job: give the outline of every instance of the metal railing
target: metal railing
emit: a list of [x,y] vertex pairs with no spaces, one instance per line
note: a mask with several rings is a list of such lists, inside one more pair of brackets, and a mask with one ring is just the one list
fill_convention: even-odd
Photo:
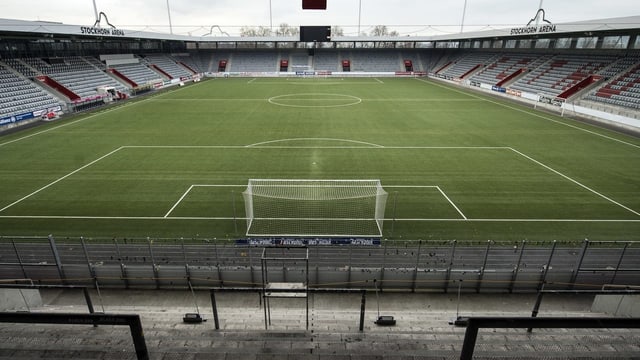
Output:
[[[587,240],[574,244],[527,242],[499,242],[489,241],[471,244],[459,241],[385,241],[379,246],[309,246],[309,287],[373,288],[373,279],[377,279],[380,290],[443,291],[452,291],[462,284],[462,292],[536,292],[546,283],[546,290],[600,289],[604,284],[640,286],[640,242],[596,242]],[[194,239],[116,238],[112,239],[56,238],[51,236],[39,238],[0,237],[0,269],[5,278],[28,278],[39,284],[70,284],[100,287],[149,288],[185,288],[190,284],[198,288],[208,288],[218,286],[244,286],[261,287],[261,282],[254,278],[254,270],[261,269],[261,257],[263,248],[237,245],[225,239]],[[295,277],[294,273],[304,270],[302,264],[270,264],[279,269],[273,274],[283,278]]]

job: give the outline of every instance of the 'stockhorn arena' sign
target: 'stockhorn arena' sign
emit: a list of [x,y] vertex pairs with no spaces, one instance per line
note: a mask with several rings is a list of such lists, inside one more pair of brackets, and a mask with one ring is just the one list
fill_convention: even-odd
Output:
[[540,33],[549,33],[556,32],[556,25],[545,24],[540,26],[529,26],[516,28],[512,28],[510,32],[511,35],[535,34]]
[[[530,19],[526,26],[516,28],[512,28],[510,32],[511,35],[525,35],[532,34],[549,33],[556,32],[556,26],[546,19],[544,9],[540,8],[536,13],[535,18]],[[537,20],[536,23],[541,21],[545,23],[545,24],[539,26],[537,25],[530,25]]]
[[107,28],[87,27],[81,27],[80,30],[81,34],[91,35],[114,36],[125,36],[125,34],[124,30],[113,28]]

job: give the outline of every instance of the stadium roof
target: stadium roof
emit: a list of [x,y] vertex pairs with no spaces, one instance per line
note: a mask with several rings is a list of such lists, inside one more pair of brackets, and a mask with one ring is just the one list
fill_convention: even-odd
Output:
[[[535,23],[518,27],[493,28],[488,30],[429,36],[382,36],[378,37],[366,36],[343,36],[333,37],[332,41],[356,42],[365,41],[413,41],[418,42],[441,41],[456,41],[473,39],[492,38],[537,37],[560,37],[569,35],[583,34],[587,36],[610,33],[615,35],[630,34],[640,34],[640,15],[605,19],[552,24],[543,18]],[[82,38],[145,39],[202,42],[251,42],[262,41],[294,42],[299,40],[297,36],[278,36],[256,37],[227,36],[221,35],[192,36],[123,29],[112,26],[75,25],[45,21],[30,21],[0,18],[0,35],[6,36],[50,38]]]

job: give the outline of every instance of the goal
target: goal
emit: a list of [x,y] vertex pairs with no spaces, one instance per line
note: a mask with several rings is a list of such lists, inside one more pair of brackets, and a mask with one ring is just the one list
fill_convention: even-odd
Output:
[[327,237],[381,237],[387,196],[387,192],[383,189],[379,180],[311,180],[249,179],[247,188],[243,193],[247,223],[247,236],[268,237],[274,236]]

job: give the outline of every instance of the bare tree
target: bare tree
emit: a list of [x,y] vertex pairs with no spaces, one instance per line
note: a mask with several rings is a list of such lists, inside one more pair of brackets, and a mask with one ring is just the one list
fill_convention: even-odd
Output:
[[299,28],[291,26],[290,26],[286,23],[280,23],[279,28],[275,30],[275,35],[280,36],[294,36],[299,35]]
[[344,30],[342,27],[338,26],[333,26],[331,29],[331,36],[344,36]]
[[240,31],[240,35],[244,37],[263,37],[270,36],[273,34],[272,33],[271,29],[267,27],[261,26],[257,28],[253,27],[243,26]]
[[369,35],[372,36],[399,36],[399,34],[396,30],[390,32],[386,25],[376,25],[371,31]]

